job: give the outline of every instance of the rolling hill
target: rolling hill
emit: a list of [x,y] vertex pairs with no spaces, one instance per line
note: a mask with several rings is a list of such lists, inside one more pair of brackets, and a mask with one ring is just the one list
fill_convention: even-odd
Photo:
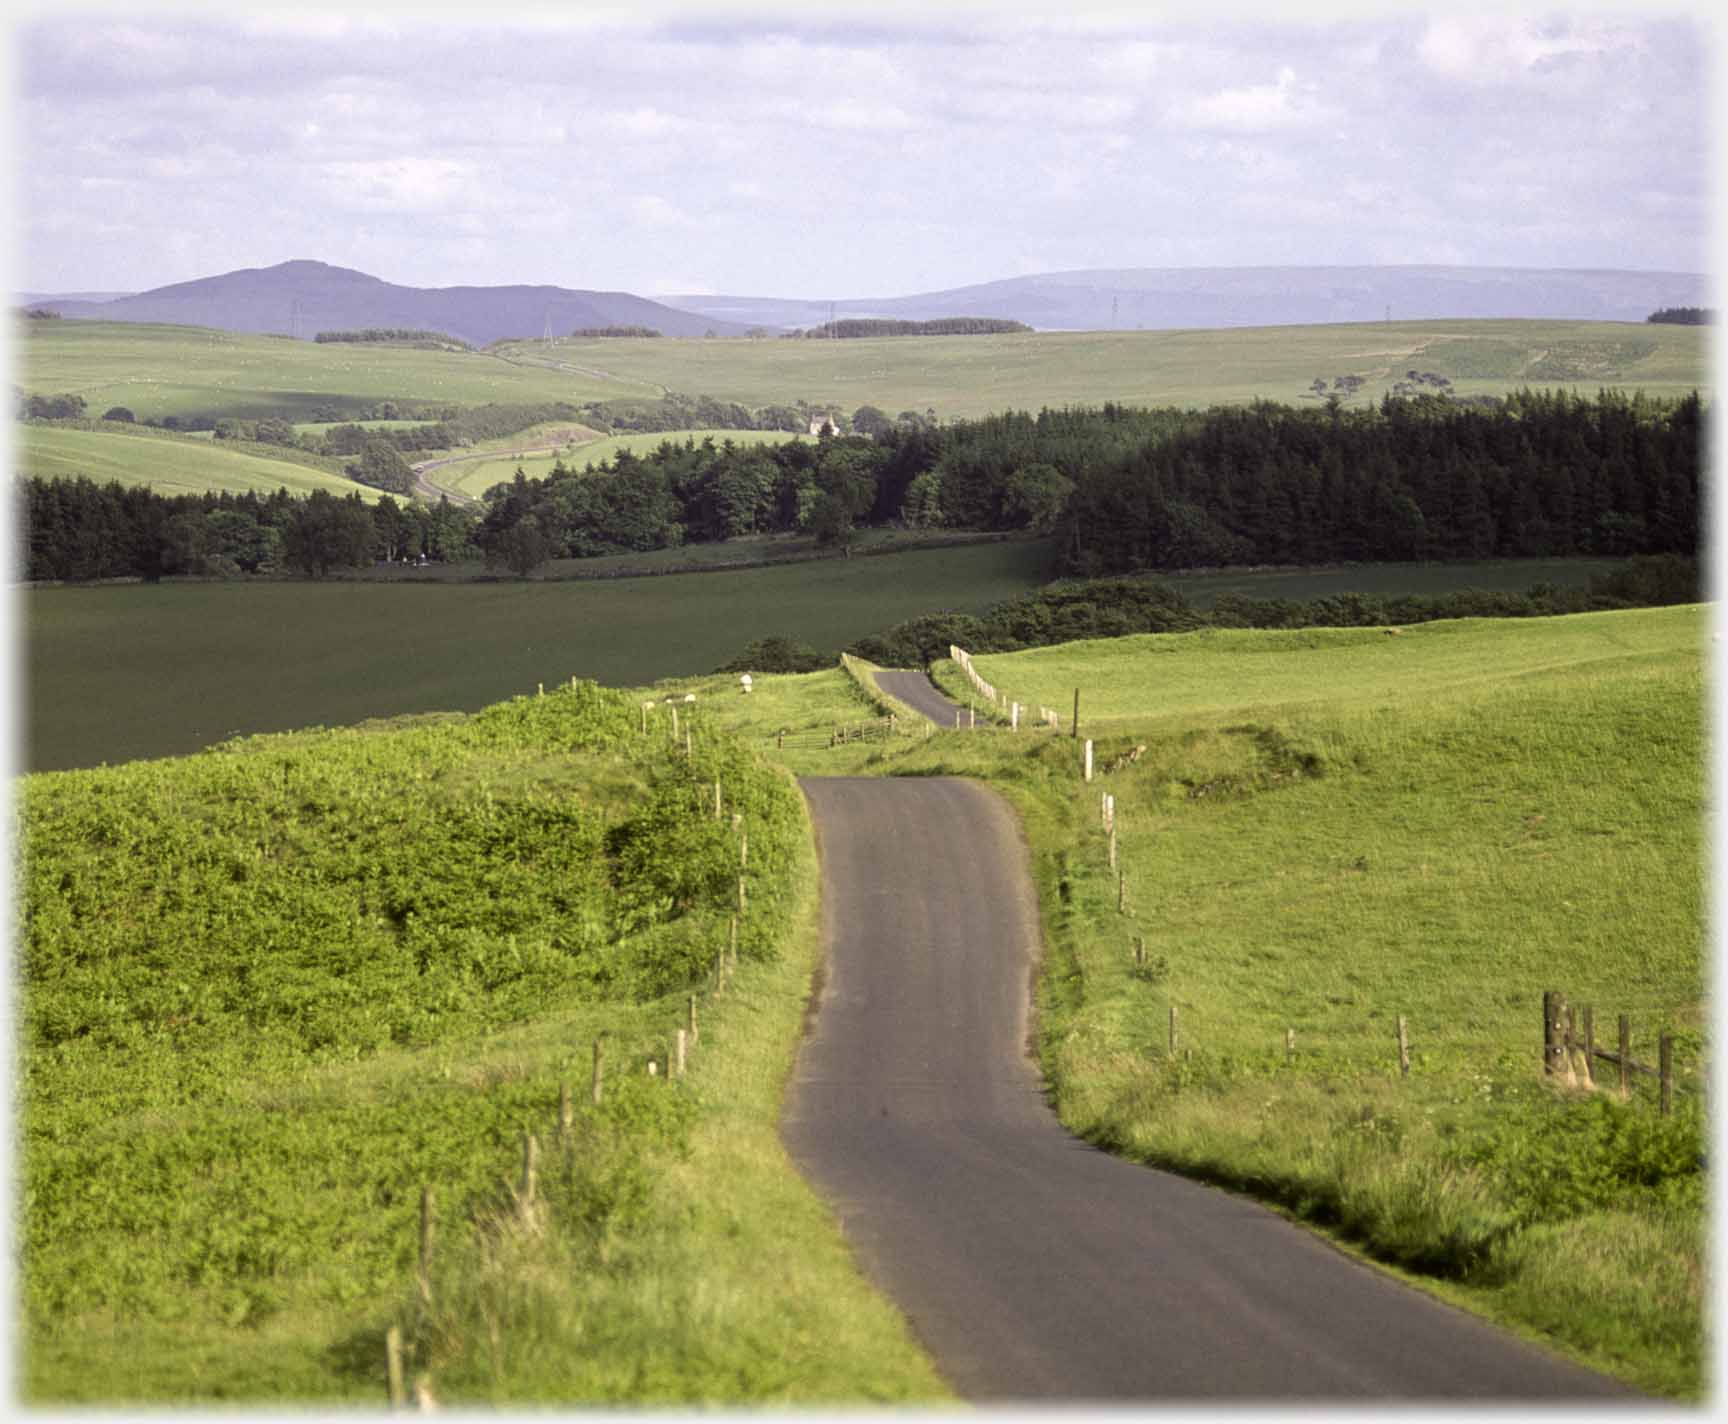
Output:
[[628,325],[651,327],[666,335],[699,337],[711,329],[717,334],[740,334],[744,328],[624,293],[578,290],[546,285],[471,286],[425,289],[396,285],[358,271],[309,260],[293,260],[270,267],[240,270],[100,302],[55,298],[32,303],[68,318],[190,325],[240,332],[312,336],[321,331],[382,328],[440,331],[477,346],[508,337],[539,337],[550,323],[553,334],[565,335],[577,328]]
[[805,300],[693,295],[666,296],[665,303],[704,317],[753,325],[805,328],[838,317],[877,317],[926,320],[947,315],[1013,319],[1044,330],[1185,329],[1379,321],[1390,315],[1401,320],[1503,318],[1641,321],[1661,307],[1706,305],[1708,278],[1696,273],[1424,266],[1361,266],[1357,267],[1159,268],[1097,269],[1037,274],[903,297]]

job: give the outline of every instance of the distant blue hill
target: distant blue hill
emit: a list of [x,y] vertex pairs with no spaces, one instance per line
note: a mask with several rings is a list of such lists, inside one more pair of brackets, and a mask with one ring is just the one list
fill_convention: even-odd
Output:
[[357,271],[306,259],[263,268],[241,270],[102,301],[60,297],[31,301],[30,306],[57,311],[66,318],[196,325],[240,332],[296,335],[309,339],[320,331],[377,328],[440,331],[479,347],[504,338],[539,338],[549,322],[555,336],[580,328],[629,325],[653,328],[668,336],[737,335],[745,328],[620,292],[600,292],[541,285],[423,289],[396,285]]
[[1291,267],[1098,269],[1030,275],[941,291],[892,298],[786,299],[682,294],[661,298],[668,305],[714,320],[775,328],[812,327],[837,317],[879,317],[927,320],[948,315],[1015,319],[1042,330],[1181,329],[1380,321],[1384,319],[1544,318],[1641,322],[1660,308],[1708,305],[1708,280],[1703,274],[1622,270],[1488,268],[1433,266]]

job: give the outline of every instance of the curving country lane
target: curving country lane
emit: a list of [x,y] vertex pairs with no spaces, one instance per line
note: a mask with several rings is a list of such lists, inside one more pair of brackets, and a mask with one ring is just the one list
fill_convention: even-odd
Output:
[[961,778],[815,778],[802,781],[821,849],[828,956],[814,1016],[790,1089],[781,1134],[800,1169],[834,1207],[864,1269],[899,1307],[956,1391],[974,1401],[1095,1403],[1151,1400],[1211,1402],[1640,1400],[1627,1388],[1531,1347],[1343,1255],[1320,1239],[1247,1200],[1107,1155],[1067,1134],[1048,1107],[1028,1047],[1030,990],[1040,935],[1025,852],[1013,814],[995,793]]

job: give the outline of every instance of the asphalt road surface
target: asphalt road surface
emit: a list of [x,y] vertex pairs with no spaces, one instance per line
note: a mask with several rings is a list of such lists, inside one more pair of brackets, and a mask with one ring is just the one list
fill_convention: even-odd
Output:
[[[879,669],[874,674],[878,686],[884,691],[907,704],[940,727],[951,729],[956,726],[955,715],[961,710],[959,706],[942,695],[928,677],[921,671]],[[963,714],[960,725],[967,725]]]
[[1068,1135],[1048,1108],[1027,1044],[1029,991],[1040,936],[1019,828],[1004,803],[982,786],[958,778],[804,780],[821,848],[828,953],[824,979],[788,1099],[782,1135],[800,1169],[834,1207],[865,1271],[902,1310],[952,1387],[973,1401],[1093,1404],[1153,1399],[1205,1402],[1640,1400],[1622,1386],[1534,1349],[1346,1257],[1316,1237],[1241,1198],[1112,1157]]

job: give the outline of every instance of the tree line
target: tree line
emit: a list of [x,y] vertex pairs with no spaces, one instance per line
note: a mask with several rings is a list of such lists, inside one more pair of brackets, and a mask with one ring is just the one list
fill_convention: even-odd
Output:
[[1557,390],[1516,392],[1491,409],[1434,398],[1389,399],[1369,410],[1293,409],[1268,403],[1210,410],[1160,439],[1095,461],[1081,473],[1053,526],[1063,572],[1086,575],[1233,565],[1696,553],[1700,541],[1705,422],[1697,394],[1670,402],[1605,390],[1592,399]]
[[[947,317],[925,320],[847,318],[820,324],[800,333],[807,339],[831,338],[846,339],[878,337],[928,336],[1032,333],[1035,329],[1021,321],[979,317]],[[799,332],[787,332],[788,336],[798,336]]]
[[481,557],[474,540],[475,516],[449,503],[400,503],[387,494],[371,505],[354,495],[229,492],[165,496],[146,487],[96,483],[87,478],[53,479],[30,477],[15,484],[22,543],[19,562],[26,580],[82,581],[131,577],[152,581],[167,576],[299,575],[309,577],[386,560],[470,561]]
[[1715,319],[1714,309],[1687,306],[1658,309],[1646,318],[1647,323],[1691,325],[1703,325],[1712,324]]
[[617,324],[595,327],[580,327],[571,331],[570,336],[577,339],[645,338],[660,338],[664,334],[657,329],[642,325]]
[[427,345],[472,350],[470,343],[443,332],[421,329],[387,328],[363,328],[359,329],[319,331],[313,339],[316,343],[399,344]]
[[[545,478],[518,477],[488,490],[471,542],[494,563],[525,574],[550,558],[636,552],[757,534],[803,532],[842,553],[866,525],[1051,535],[1059,574],[1086,577],[1223,566],[1697,553],[1700,539],[1704,414],[1696,394],[1673,402],[1603,390],[1591,399],[1560,391],[1524,391],[1490,408],[1424,395],[1348,411],[1337,401],[1300,409],[1268,402],[1198,411],[1103,406],[1005,414],[944,424],[906,411],[896,420],[863,406],[847,422],[855,433],[765,446],[694,437],[579,467],[559,462]],[[354,429],[361,475],[387,489],[407,466],[385,466],[401,432]]]

